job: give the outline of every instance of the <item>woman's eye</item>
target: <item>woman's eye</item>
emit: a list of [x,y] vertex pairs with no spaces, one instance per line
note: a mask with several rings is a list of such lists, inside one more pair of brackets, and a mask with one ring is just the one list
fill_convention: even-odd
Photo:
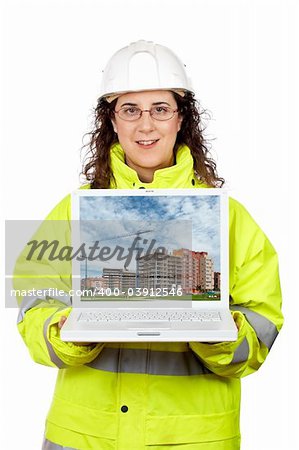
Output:
[[155,108],[155,112],[158,113],[163,113],[167,112],[167,109],[169,108],[162,106],[158,106]]
[[126,108],[123,110],[126,114],[131,115],[133,115],[138,114],[139,110],[140,109],[133,107],[129,107],[131,108]]

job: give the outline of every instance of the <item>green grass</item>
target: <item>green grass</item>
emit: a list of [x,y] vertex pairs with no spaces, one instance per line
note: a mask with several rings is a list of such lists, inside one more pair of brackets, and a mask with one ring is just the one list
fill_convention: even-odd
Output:
[[172,300],[183,301],[181,300],[190,301],[190,300],[197,301],[220,301],[220,293],[215,293],[216,297],[212,297],[211,295],[206,293],[200,294],[185,295],[179,296],[156,296],[158,297],[150,296],[145,297],[137,296],[132,296],[126,297],[122,296],[116,297],[118,296],[101,296],[81,297],[81,301],[110,301],[108,300],[115,301],[144,301],[157,299],[158,300]]

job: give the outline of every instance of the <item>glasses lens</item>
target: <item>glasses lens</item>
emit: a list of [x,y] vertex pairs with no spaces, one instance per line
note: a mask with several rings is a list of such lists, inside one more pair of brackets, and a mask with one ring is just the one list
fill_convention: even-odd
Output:
[[174,110],[168,107],[164,106],[156,106],[151,108],[151,115],[154,119],[163,121],[164,120],[168,120],[172,118],[174,114]]
[[121,108],[118,113],[120,118],[125,119],[123,120],[133,121],[139,118],[140,116],[140,112],[141,112],[140,108],[132,106],[130,108],[129,106],[127,107]]

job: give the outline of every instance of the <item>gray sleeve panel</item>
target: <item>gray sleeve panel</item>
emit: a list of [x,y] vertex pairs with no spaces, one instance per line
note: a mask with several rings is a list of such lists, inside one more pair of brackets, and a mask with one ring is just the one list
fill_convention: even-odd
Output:
[[270,350],[278,334],[278,331],[274,323],[272,322],[264,316],[248,308],[242,306],[236,305],[230,305],[230,309],[235,311],[239,311],[245,315],[249,323],[254,329],[259,340],[265,344],[268,348]]
[[65,447],[54,443],[46,439],[44,439],[43,446],[42,445],[42,450],[76,450],[76,449],[69,447]]
[[[52,315],[45,321],[43,331],[44,339],[46,343],[50,358],[53,363],[59,368],[64,368],[68,366],[56,355],[56,354],[53,349],[51,344],[48,340],[47,336],[47,332],[49,324],[53,315]],[[57,311],[54,313],[55,314]]]
[[[67,306],[71,306],[72,303],[71,298],[66,292],[64,296],[58,296],[52,295],[51,291],[49,289],[45,289],[43,290],[42,291],[42,295],[38,296],[39,297],[24,296],[21,304],[17,320],[17,323],[21,322],[24,318],[26,312],[30,309],[38,305],[38,304],[48,300],[48,298],[51,298],[59,301]],[[51,306],[51,304],[48,305]]]
[[234,353],[234,356],[231,362],[232,364],[234,363],[238,363],[245,362],[248,360],[249,352],[249,346],[247,338],[245,337]]
[[141,349],[121,348],[113,348],[105,347],[97,357],[86,365],[93,368],[93,369],[118,373],[132,373],[156,375],[187,376],[211,374],[211,371],[205,367],[192,351],[183,352],[161,351],[157,351]]

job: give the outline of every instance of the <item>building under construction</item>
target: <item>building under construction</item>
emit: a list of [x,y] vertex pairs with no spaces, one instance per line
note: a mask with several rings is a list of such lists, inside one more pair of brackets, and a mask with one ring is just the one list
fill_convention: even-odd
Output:
[[214,266],[212,258],[208,256],[208,252],[197,252],[187,249],[181,248],[168,253],[165,249],[163,253],[159,252],[154,252],[136,259],[136,271],[127,271],[123,269],[109,268],[103,268],[103,288],[118,289],[122,292],[128,293],[128,289],[145,288],[154,290],[163,288],[168,290],[181,288],[183,293],[192,293],[209,291],[215,289],[220,291],[220,272],[214,272]]
[[129,288],[136,288],[136,271],[127,271],[123,269],[111,268],[104,268],[103,271],[104,289],[108,288],[112,289],[118,288],[122,292],[127,292]]
[[154,289],[154,291],[159,288],[165,288],[169,291],[174,288],[175,289],[182,286],[182,258],[171,254],[167,254],[165,250],[165,253],[157,252],[138,258],[137,262],[138,286],[141,288]]

